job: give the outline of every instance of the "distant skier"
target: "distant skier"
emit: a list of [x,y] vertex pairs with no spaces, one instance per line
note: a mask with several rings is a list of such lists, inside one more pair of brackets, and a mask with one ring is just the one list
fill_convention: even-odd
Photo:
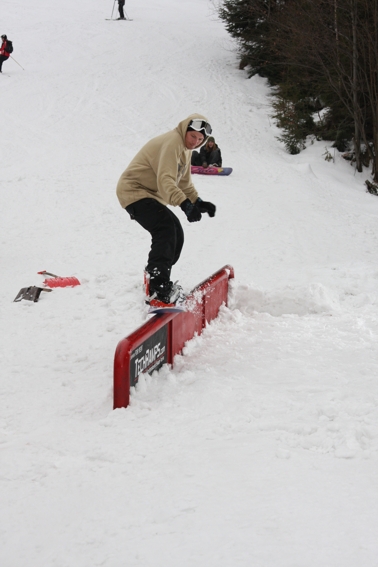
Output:
[[122,20],[126,19],[124,15],[124,11],[123,8],[125,4],[125,0],[118,0],[118,4],[119,16],[118,20]]
[[201,147],[200,152],[193,151],[191,160],[191,164],[195,166],[201,166],[205,168],[212,165],[212,166],[221,167],[222,165],[222,161],[221,150],[215,142],[214,137],[209,137],[205,145]]
[[176,128],[147,142],[137,154],[122,175],[117,186],[117,195],[121,205],[129,214],[132,220],[136,220],[141,226],[151,234],[152,240],[146,270],[150,278],[149,291],[149,299],[168,304],[175,303],[182,293],[181,287],[174,284],[170,280],[172,266],[179,260],[184,241],[184,234],[180,221],[167,205],[180,206],[190,223],[200,221],[203,213],[207,212],[211,218],[215,216],[216,208],[214,204],[201,200],[192,182],[190,165],[191,157],[191,150],[201,146],[212,132],[211,127],[206,118],[198,114],[194,114],[179,123]]
[[7,51],[8,47],[8,40],[6,35],[5,34],[1,36],[2,43],[0,49],[0,72],[2,72],[2,66],[3,62],[7,60],[10,56],[10,52]]

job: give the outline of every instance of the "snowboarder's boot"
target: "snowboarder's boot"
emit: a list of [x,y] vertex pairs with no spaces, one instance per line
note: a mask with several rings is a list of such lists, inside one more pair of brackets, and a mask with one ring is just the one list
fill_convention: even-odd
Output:
[[151,276],[149,283],[149,293],[147,302],[151,305],[158,306],[172,306],[185,300],[185,296],[183,292],[182,287],[176,282],[174,283],[170,281],[166,282],[159,281],[158,279]]

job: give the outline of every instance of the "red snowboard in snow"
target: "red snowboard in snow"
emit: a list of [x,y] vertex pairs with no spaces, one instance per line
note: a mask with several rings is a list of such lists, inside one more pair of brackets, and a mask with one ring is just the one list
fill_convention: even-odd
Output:
[[231,174],[233,170],[232,168],[215,167],[211,166],[206,168],[204,168],[200,166],[191,166],[191,173],[194,174],[215,175],[217,175],[226,176]]

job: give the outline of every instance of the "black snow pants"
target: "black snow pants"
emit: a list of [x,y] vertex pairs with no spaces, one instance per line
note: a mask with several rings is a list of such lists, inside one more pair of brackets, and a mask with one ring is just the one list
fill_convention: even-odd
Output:
[[191,165],[196,166],[202,166],[202,161],[203,161],[198,151],[194,150],[192,153],[191,160]]
[[154,276],[155,281],[159,281],[159,283],[164,283],[170,281],[171,268],[178,260],[180,256],[184,242],[184,234],[180,221],[170,209],[156,200],[151,198],[145,198],[131,204],[125,208],[132,219],[137,221],[142,227],[150,233],[152,238],[150,251],[146,268],[147,272]]
[[4,61],[5,61],[9,58],[8,56],[0,55],[0,73],[2,70],[2,65]]
[[202,166],[205,161],[209,165],[215,163],[219,166],[223,165],[222,164],[222,160],[220,150],[217,148],[209,152],[205,152],[202,147],[200,153],[197,151],[193,151],[191,159],[191,165],[196,166]]
[[118,7],[120,18],[124,19],[125,16],[124,15],[123,7],[125,4],[125,0],[118,0]]

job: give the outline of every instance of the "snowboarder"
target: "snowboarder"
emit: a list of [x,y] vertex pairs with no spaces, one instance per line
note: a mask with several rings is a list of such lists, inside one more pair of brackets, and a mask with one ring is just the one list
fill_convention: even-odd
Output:
[[118,0],[118,4],[119,16],[118,20],[122,20],[126,19],[124,15],[124,11],[123,8],[125,4],[125,0]]
[[0,72],[2,72],[2,66],[3,62],[7,60],[9,58],[10,54],[7,50],[8,44],[8,40],[6,35],[5,34],[1,36],[2,43],[0,49]]
[[149,300],[155,299],[164,304],[174,304],[182,294],[181,287],[170,282],[171,268],[179,259],[184,241],[184,233],[179,219],[166,205],[180,206],[190,223],[200,221],[203,213],[207,212],[211,218],[215,216],[216,208],[214,204],[201,200],[192,182],[190,166],[191,150],[200,147],[211,133],[212,129],[206,118],[198,114],[194,114],[179,123],[175,129],[152,139],[138,152],[122,175],[117,186],[117,195],[121,205],[128,213],[132,220],[136,220],[141,226],[151,234],[152,240],[146,270],[149,280]]
[[215,142],[214,137],[209,137],[206,143],[206,145],[202,146],[199,153],[197,151],[193,151],[192,155],[191,164],[195,166],[201,166],[205,168],[209,166],[222,167],[222,161],[221,150]]

